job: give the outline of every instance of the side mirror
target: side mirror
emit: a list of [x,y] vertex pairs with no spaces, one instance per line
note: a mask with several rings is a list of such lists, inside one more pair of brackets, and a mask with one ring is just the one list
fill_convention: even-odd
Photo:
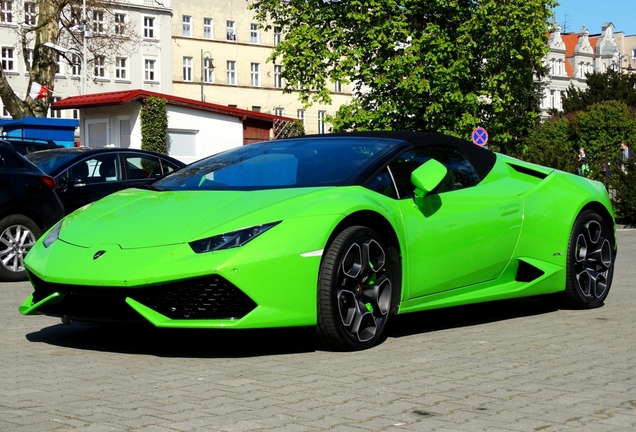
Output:
[[68,187],[74,188],[75,187],[81,187],[86,186],[86,179],[83,177],[76,177],[74,176],[67,179],[66,178],[66,182],[65,186]]
[[445,177],[448,171],[444,165],[434,159],[430,159],[411,173],[411,181],[416,188],[415,195],[418,198],[422,198],[437,187]]

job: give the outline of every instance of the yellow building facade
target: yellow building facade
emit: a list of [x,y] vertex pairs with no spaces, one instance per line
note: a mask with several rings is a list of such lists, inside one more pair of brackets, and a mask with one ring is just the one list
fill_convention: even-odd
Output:
[[332,84],[332,105],[314,104],[306,109],[299,100],[297,92],[283,94],[284,82],[281,78],[282,66],[266,61],[272,53],[276,43],[283,35],[273,30],[265,32],[254,18],[254,13],[247,8],[248,3],[244,0],[204,0],[193,2],[173,1],[172,36],[172,47],[173,95],[304,120],[306,134],[328,133],[330,125],[323,121],[327,115],[335,115],[339,106],[351,101],[351,89],[349,85]]

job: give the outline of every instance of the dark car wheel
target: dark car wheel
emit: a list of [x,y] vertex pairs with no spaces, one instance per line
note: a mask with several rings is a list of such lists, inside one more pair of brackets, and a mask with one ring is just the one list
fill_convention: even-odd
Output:
[[28,217],[21,215],[10,215],[0,221],[0,280],[8,282],[26,280],[26,275],[24,267],[24,258],[41,234],[39,227]]
[[353,226],[342,231],[328,247],[320,269],[318,292],[318,317],[316,331],[318,338],[327,348],[346,351],[360,350],[371,347],[381,339],[390,315],[394,277],[389,253],[381,238],[373,230],[360,226]]
[[568,248],[566,286],[564,297],[566,305],[576,309],[588,309],[602,306],[609,292],[613,276],[615,256],[612,233],[603,219],[595,212],[587,210],[580,214],[575,223],[570,238]]

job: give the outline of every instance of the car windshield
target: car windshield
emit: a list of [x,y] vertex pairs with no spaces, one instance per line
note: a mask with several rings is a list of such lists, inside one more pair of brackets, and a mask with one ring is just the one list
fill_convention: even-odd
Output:
[[66,150],[44,150],[42,151],[35,152],[27,154],[25,157],[47,174],[51,174],[54,170],[67,162],[77,158],[79,152],[74,151],[70,152]]
[[292,187],[338,186],[347,185],[363,170],[391,149],[394,144],[393,140],[353,137],[333,137],[329,138],[314,138],[290,139],[252,144],[230,150],[207,158],[189,165],[185,168],[154,183],[152,187],[159,190],[250,190]]

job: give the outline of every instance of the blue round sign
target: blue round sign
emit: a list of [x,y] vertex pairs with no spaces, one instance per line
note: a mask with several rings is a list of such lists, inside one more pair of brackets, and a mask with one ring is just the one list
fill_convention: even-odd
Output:
[[488,134],[485,128],[481,127],[478,127],[473,130],[472,135],[472,142],[477,145],[479,146],[483,146],[487,144],[488,140]]

